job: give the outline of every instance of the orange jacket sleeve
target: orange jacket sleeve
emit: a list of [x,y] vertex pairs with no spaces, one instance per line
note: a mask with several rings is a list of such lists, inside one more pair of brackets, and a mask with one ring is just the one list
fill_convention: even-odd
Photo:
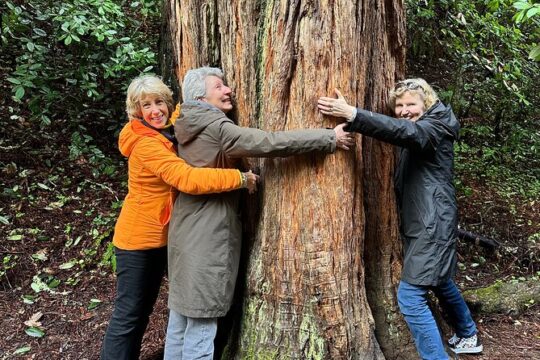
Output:
[[135,147],[131,155],[139,159],[145,168],[152,173],[160,178],[166,183],[185,193],[196,195],[221,192],[234,190],[240,188],[241,184],[241,175],[238,169],[222,169],[200,168],[192,167],[174,153],[167,149],[161,141],[155,138],[145,137],[140,140]]

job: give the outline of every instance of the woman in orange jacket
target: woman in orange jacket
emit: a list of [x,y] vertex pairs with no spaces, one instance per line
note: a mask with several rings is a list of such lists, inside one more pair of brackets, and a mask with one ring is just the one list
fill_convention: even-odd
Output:
[[244,187],[251,192],[256,190],[257,176],[250,172],[242,173],[235,169],[193,168],[176,155],[174,134],[171,130],[171,118],[174,118],[172,92],[160,79],[154,76],[142,76],[133,80],[128,89],[126,103],[126,111],[130,120],[120,133],[119,146],[121,153],[128,158],[128,192],[115,227],[113,242],[116,257],[117,288],[114,308],[102,346],[101,359],[138,359],[143,335],[159,291],[160,285],[166,269],[167,252],[166,247],[169,221],[177,190],[192,194],[207,194],[233,190]]

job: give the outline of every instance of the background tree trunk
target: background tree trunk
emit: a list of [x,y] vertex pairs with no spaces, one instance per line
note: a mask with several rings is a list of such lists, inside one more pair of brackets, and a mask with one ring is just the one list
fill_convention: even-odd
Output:
[[[330,157],[317,154],[288,158],[253,160],[250,164],[260,167],[263,180],[259,195],[262,210],[256,217],[252,212],[246,222],[256,221],[244,243],[248,250],[245,286],[238,286],[242,291],[240,313],[234,317],[238,322],[228,349],[228,355],[244,358],[327,358],[384,359],[381,347],[388,359],[411,358],[410,339],[396,308],[395,289],[401,265],[392,183],[393,155],[392,147],[358,137],[356,148],[348,153],[340,151]],[[398,0],[368,1],[231,0],[227,1],[169,0],[166,6],[176,76],[180,80],[188,69],[204,65],[218,66],[224,70],[226,81],[236,94],[236,117],[240,124],[272,131],[305,128],[335,127],[337,120],[322,116],[317,112],[316,101],[319,96],[332,94],[334,88],[338,87],[351,103],[376,111],[384,111],[388,90],[397,78],[402,78],[405,64],[405,35],[403,2]],[[375,324],[371,309],[375,310],[378,342],[375,338]]]

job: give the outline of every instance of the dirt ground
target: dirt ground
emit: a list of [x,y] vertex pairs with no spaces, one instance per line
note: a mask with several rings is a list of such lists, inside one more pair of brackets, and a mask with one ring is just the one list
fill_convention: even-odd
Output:
[[[0,359],[50,359],[98,359],[101,341],[111,313],[114,299],[114,278],[109,271],[95,270],[91,271],[92,275],[87,277],[68,295],[43,294],[34,305],[23,305],[20,297],[28,292],[24,286],[9,290],[5,290],[0,293]],[[520,316],[514,317],[502,314],[476,317],[484,349],[484,354],[454,357],[466,360],[489,360],[540,359],[540,316],[536,305]],[[166,282],[165,282],[143,342],[141,358],[147,360],[161,359],[167,320],[166,297]],[[25,332],[25,322],[36,312],[43,312],[41,321],[47,335],[42,338],[31,338]],[[88,304],[92,298],[100,299],[104,302],[94,310],[88,310]],[[12,355],[16,350],[28,345],[32,348],[26,355]]]
[[[41,301],[42,305],[21,309],[19,305],[12,305],[19,303],[21,291],[15,291],[8,297],[1,297],[0,311],[3,315],[0,325],[1,333],[0,347],[2,351],[1,359],[19,358],[27,359],[99,359],[100,340],[104,333],[112,308],[114,281],[111,276],[95,274],[94,283],[80,289],[77,293],[61,301],[46,297]],[[477,318],[480,334],[484,344],[484,353],[480,355],[459,356],[460,359],[494,360],[501,359],[540,359],[540,316],[532,309],[523,315],[516,318],[500,315]],[[167,317],[165,287],[157,304],[144,340],[141,358],[146,360],[161,359]],[[32,315],[35,310],[44,312],[43,322],[49,335],[41,339],[30,338],[23,332],[26,326],[22,323]],[[91,297],[102,298],[106,289],[108,295],[104,304],[94,311],[88,311],[85,306]],[[11,355],[17,348],[30,345],[32,349],[28,354],[19,356]]]

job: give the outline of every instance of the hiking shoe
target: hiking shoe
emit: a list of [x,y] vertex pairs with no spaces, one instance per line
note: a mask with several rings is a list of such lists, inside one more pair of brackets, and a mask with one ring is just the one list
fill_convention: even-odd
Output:
[[474,354],[479,353],[483,351],[483,346],[480,341],[476,334],[467,338],[458,338],[459,340],[454,346],[449,349],[456,354]]
[[447,342],[450,347],[454,347],[460,340],[460,338],[454,333],[453,335]]

